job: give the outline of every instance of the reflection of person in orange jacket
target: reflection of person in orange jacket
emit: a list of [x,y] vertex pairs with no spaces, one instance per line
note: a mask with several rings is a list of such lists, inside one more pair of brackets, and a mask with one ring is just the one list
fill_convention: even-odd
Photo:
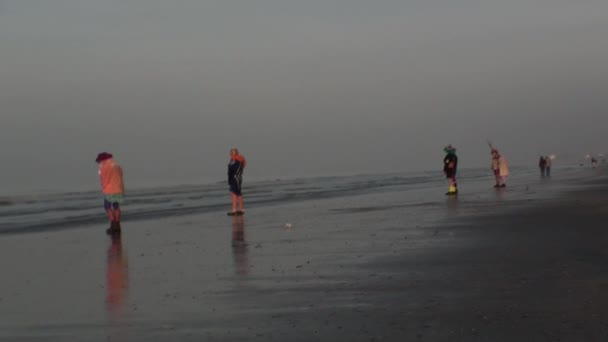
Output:
[[126,300],[128,289],[128,265],[126,257],[126,253],[123,253],[122,243],[119,235],[114,235],[112,238],[112,243],[108,249],[107,254],[106,285],[107,292],[106,303],[109,316],[112,321],[119,321],[122,319],[121,314]]
[[99,173],[103,195],[104,195],[104,207],[111,224],[110,228],[105,231],[109,234],[119,234],[121,230],[120,222],[121,216],[120,204],[124,201],[124,185],[122,168],[113,159],[113,155],[109,153],[103,152],[98,155],[96,161],[99,165]]
[[248,275],[249,271],[248,250],[245,235],[245,225],[243,216],[234,216],[232,226],[232,243],[233,255],[235,266],[235,271],[237,275]]

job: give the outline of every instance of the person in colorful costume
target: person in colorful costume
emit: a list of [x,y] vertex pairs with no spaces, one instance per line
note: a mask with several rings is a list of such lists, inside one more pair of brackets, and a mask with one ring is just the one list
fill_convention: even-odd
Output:
[[449,187],[448,191],[445,195],[454,195],[458,193],[456,177],[457,170],[458,158],[456,154],[456,149],[451,145],[449,145],[444,148],[446,155],[444,158],[444,166],[443,170],[445,175],[449,182]]

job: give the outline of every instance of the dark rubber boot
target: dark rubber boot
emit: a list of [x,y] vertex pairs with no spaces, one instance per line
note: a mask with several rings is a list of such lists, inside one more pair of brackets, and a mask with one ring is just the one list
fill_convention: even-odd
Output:
[[112,222],[110,228],[107,229],[106,232],[109,235],[115,235],[120,234],[121,230],[120,223],[118,222]]

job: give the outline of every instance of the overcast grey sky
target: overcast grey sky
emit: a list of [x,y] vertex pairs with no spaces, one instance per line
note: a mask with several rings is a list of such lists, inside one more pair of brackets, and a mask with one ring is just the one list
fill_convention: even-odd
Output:
[[457,145],[463,166],[486,166],[489,158],[485,138],[491,138],[513,164],[535,163],[539,154],[555,153],[572,161],[589,152],[605,152],[608,121],[608,1],[602,0],[305,0],[0,0],[0,188],[4,192],[45,189],[72,190],[97,187],[95,154],[106,150],[114,153],[125,168],[128,183],[143,186],[224,180],[228,149],[237,145],[249,160],[249,179],[441,169],[442,147],[449,143]]

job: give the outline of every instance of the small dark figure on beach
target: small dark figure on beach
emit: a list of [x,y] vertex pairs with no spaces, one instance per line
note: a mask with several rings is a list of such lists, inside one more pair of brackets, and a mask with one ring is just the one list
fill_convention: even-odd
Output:
[[549,178],[551,177],[551,172],[552,160],[550,156],[547,156],[543,159],[545,159],[545,175],[548,179]]
[[506,178],[509,174],[509,170],[507,162],[505,158],[501,155],[497,149],[492,148],[491,153],[491,167],[495,176],[496,183],[494,188],[502,188],[506,187]]
[[598,162],[597,159],[596,159],[593,157],[591,157],[591,160],[592,168],[596,168],[598,166]]
[[123,172],[121,166],[113,160],[113,155],[107,152],[103,152],[97,155],[96,161],[99,167],[99,173],[101,184],[102,192],[104,196],[104,207],[107,215],[112,225],[105,231],[109,234],[120,234],[121,230],[121,214],[120,205],[124,200],[124,191]]
[[458,193],[456,177],[457,170],[458,158],[456,154],[456,149],[451,145],[449,145],[444,148],[446,155],[444,159],[444,165],[443,170],[445,175],[449,182],[449,187],[448,191],[445,195],[455,195]]
[[232,204],[232,211],[227,214],[231,216],[244,214],[242,191],[243,173],[246,163],[245,159],[235,147],[230,150],[230,161],[228,165],[228,182],[231,194]]
[[540,170],[541,176],[543,179],[545,176],[546,165],[546,161],[545,157],[541,156],[539,160],[539,165],[538,165]]

